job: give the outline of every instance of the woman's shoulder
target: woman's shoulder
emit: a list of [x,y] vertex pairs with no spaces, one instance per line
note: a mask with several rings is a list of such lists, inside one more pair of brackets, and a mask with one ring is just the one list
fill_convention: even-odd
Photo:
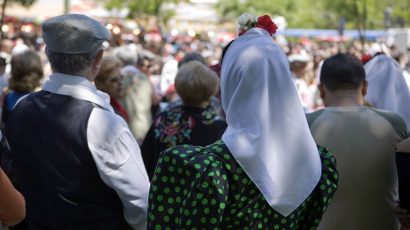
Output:
[[228,151],[226,146],[223,142],[222,140],[217,140],[217,141],[209,145],[205,146],[189,145],[190,144],[179,145],[166,149],[162,154],[161,152],[161,157],[170,156],[179,158],[187,160],[192,160],[198,158],[208,157],[211,156],[214,158],[223,158],[223,153],[227,151]]
[[323,165],[334,167],[336,169],[337,164],[336,159],[332,153],[325,147],[317,145],[318,151]]

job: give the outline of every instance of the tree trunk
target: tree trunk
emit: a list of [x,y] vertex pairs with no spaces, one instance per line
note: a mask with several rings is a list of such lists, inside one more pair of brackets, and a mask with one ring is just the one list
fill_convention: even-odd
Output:
[[356,0],[354,4],[354,12],[356,17],[357,27],[359,34],[359,38],[361,42],[362,46],[364,46],[365,41],[363,28],[362,25],[362,17],[359,10],[359,0]]
[[3,39],[3,35],[4,37],[2,29],[3,27],[5,16],[6,7],[7,3],[8,0],[3,0],[2,9],[0,23],[0,43]]

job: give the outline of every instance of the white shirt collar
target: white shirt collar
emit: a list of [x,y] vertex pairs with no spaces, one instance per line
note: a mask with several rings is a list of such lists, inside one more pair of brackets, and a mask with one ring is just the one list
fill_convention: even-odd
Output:
[[74,98],[91,102],[111,111],[113,110],[110,104],[110,99],[109,95],[103,92],[96,89],[95,85],[84,77],[64,74],[58,73],[54,73],[50,75],[50,79],[46,81],[43,86],[43,90],[53,93],[63,95],[70,96]]

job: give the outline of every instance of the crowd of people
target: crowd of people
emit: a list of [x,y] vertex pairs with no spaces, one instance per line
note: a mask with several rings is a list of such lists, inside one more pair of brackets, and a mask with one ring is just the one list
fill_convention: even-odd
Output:
[[275,41],[276,26],[268,16],[240,15],[238,37],[226,44],[217,44],[196,38],[169,37],[161,44],[125,36],[123,41],[114,45],[110,31],[97,20],[78,14],[67,14],[48,19],[42,25],[42,43],[33,46],[21,39],[3,40],[0,48],[1,126],[2,136],[0,144],[0,225],[19,230],[56,229],[272,229],[410,229],[410,142],[408,138],[410,127],[410,63],[407,55],[381,43],[365,44],[355,41],[348,43],[317,43],[306,39],[285,44]]

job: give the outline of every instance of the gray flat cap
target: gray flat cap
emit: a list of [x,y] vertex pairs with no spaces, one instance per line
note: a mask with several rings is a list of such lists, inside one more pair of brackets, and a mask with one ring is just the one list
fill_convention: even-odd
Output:
[[103,47],[103,46],[110,38],[111,34],[101,23],[87,16],[78,14],[67,14],[51,18],[45,21],[42,25],[43,37],[48,50],[58,53],[71,54],[81,54],[93,52]]

